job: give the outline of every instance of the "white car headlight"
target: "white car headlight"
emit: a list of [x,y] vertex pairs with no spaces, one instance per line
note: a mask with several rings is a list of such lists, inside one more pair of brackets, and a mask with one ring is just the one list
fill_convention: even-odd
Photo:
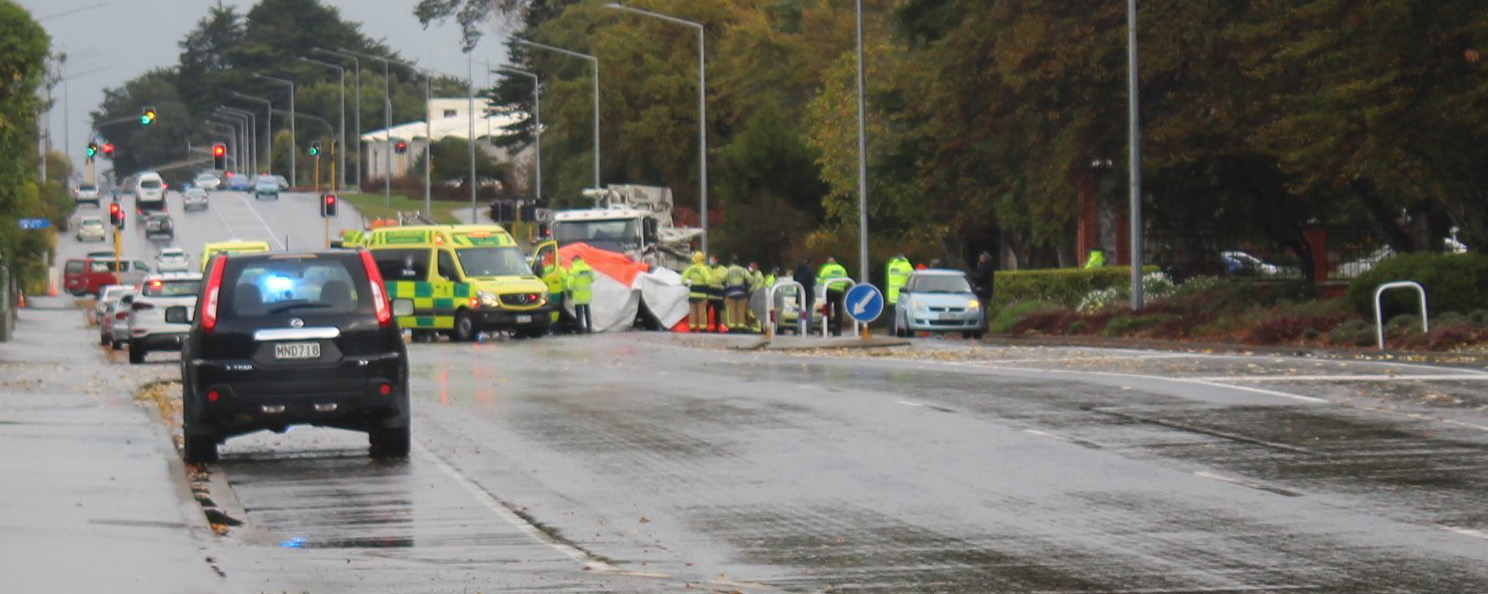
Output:
[[912,308],[918,311],[928,311],[929,307],[927,303],[923,302],[912,302]]
[[477,297],[481,305],[488,307],[499,307],[500,303],[496,294],[488,291],[477,291]]
[[976,310],[980,308],[980,303],[977,299],[973,299],[968,301],[966,306],[968,310]]

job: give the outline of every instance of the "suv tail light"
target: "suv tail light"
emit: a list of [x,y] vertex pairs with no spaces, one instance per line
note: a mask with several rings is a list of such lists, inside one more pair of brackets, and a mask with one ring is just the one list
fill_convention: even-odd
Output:
[[209,274],[201,314],[202,327],[205,332],[210,333],[214,331],[218,316],[218,310],[219,298],[227,253],[225,252],[212,259],[212,268]]
[[361,250],[361,255],[369,281],[373,300],[374,312],[380,327],[388,327],[392,321],[390,306],[384,289],[382,276],[370,252],[366,250]]

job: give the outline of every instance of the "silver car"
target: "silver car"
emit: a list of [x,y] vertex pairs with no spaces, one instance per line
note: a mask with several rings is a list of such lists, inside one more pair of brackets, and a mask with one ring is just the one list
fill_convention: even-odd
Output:
[[105,241],[107,238],[107,226],[100,217],[87,217],[82,219],[79,225],[75,236],[78,241]]
[[221,179],[215,173],[207,172],[203,172],[194,178],[193,185],[198,188],[208,191],[216,190],[220,188],[221,184]]
[[123,350],[129,339],[129,321],[130,310],[135,294],[132,290],[123,294],[118,298],[110,301],[104,311],[103,316],[99,318],[101,344],[110,346],[112,350]]
[[986,311],[973,289],[965,273],[957,270],[927,269],[912,273],[894,305],[893,329],[896,335],[903,337],[918,332],[961,332],[966,338],[981,338],[987,327]]
[[[94,305],[94,319],[102,327],[104,318],[108,308],[124,296],[135,292],[135,288],[129,285],[115,284],[103,286],[99,288],[99,293]],[[108,344],[105,340],[104,344]]]
[[190,211],[200,209],[207,209],[209,206],[208,191],[200,187],[194,187],[186,190],[183,194],[183,210]]

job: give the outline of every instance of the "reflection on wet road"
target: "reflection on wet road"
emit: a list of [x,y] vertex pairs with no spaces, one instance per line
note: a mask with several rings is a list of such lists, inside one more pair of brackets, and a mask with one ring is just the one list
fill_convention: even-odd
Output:
[[[798,357],[682,347],[664,335],[629,335],[410,346],[416,405],[416,456],[397,465],[369,462],[361,435],[312,429],[228,441],[222,468],[250,524],[234,537],[290,562],[272,583],[347,585],[359,578],[322,574],[337,561],[377,572],[361,574],[382,592],[417,583],[470,584],[492,590],[677,590],[692,584],[726,591],[1036,592],[1464,592],[1488,589],[1488,435],[1482,411],[1388,396],[1403,381],[1375,381],[1377,376],[1421,374],[1404,394],[1432,390],[1431,381],[1481,386],[1474,370],[1271,359],[1105,353],[1089,349],[1009,349],[981,360]],[[1337,386],[1362,383],[1389,389],[1341,392]]]

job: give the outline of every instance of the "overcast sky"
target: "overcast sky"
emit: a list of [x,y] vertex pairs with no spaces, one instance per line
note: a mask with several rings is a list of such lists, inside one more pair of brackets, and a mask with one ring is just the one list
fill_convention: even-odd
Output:
[[[81,165],[89,124],[88,114],[102,101],[102,89],[116,87],[149,69],[175,65],[181,51],[177,44],[217,2],[213,0],[13,0],[31,11],[52,37],[54,50],[69,53],[68,82],[55,88],[56,105],[50,117],[55,150],[67,150],[76,164]],[[460,51],[458,24],[433,25],[425,31],[412,13],[419,0],[321,0],[325,4],[337,6],[344,20],[362,23],[362,32],[373,40],[380,39],[404,57],[440,71],[462,75],[466,70],[466,55]],[[504,46],[490,35],[475,49],[475,59],[498,61],[504,54]],[[223,1],[225,5],[235,5],[240,14],[246,14],[254,0]],[[481,66],[477,66],[477,84],[485,84]],[[70,126],[70,139],[63,145],[64,129]],[[64,106],[64,85],[69,96]]]

